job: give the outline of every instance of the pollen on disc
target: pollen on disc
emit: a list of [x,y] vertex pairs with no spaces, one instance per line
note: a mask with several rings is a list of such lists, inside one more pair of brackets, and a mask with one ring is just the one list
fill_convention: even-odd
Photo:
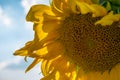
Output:
[[106,70],[111,70],[114,66],[120,62],[120,28],[118,27],[120,24],[120,22],[114,22],[112,25],[108,26],[94,25],[95,22],[100,19],[100,17],[94,18],[93,18],[91,14],[87,14],[83,15],[79,14],[73,14],[68,17],[62,22],[62,26],[59,31],[60,37],[59,41],[63,44],[66,51],[65,54],[66,55],[76,64],[82,67],[84,70],[89,71],[98,71],[102,72]]

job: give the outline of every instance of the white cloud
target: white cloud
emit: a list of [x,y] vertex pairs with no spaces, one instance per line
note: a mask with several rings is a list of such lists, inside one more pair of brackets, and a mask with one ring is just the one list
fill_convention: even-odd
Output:
[[18,56],[14,58],[9,60],[0,62],[0,70],[2,70],[6,68],[8,66],[12,64],[19,64],[23,58],[22,58]]
[[49,4],[49,0],[22,0],[21,3],[25,11],[25,13],[27,13],[32,5],[39,4],[44,4],[48,5]]
[[24,25],[27,32],[32,32],[33,35],[33,23],[31,22],[25,22],[25,25]]
[[17,80],[15,79],[20,80],[38,80],[43,77],[41,73],[40,74],[39,65],[38,65],[36,66],[27,73],[25,75],[25,70],[21,70],[15,69],[14,70],[8,69],[2,69],[0,72],[0,80]]
[[[14,68],[9,68],[8,66],[12,64],[13,65],[18,64],[19,66],[24,65],[20,62],[24,59],[20,57],[15,57],[15,58],[7,60],[8,61],[0,62],[0,80],[17,80],[15,79],[20,80],[38,80],[43,77],[43,76],[40,70],[40,63],[34,67],[34,68],[29,71],[30,72],[25,73],[25,69],[21,69],[17,68],[18,69]],[[27,66],[26,67],[27,69]]]
[[0,23],[8,27],[11,26],[12,22],[12,20],[3,9],[0,5]]

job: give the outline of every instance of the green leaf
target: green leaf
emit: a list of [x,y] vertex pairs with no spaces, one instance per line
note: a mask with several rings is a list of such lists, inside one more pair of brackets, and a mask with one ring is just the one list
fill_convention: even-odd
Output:
[[112,4],[117,5],[119,5],[120,7],[120,0],[109,0]]

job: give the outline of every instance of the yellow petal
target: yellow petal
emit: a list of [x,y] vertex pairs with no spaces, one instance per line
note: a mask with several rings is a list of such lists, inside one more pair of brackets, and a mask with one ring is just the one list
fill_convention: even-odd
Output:
[[43,5],[35,5],[33,6],[32,6],[26,17],[27,22],[28,21],[31,21],[36,23],[40,22],[39,23],[43,21],[43,14],[52,15],[54,15],[49,6]]
[[44,21],[43,23],[42,30],[45,32],[50,32],[54,30],[55,30],[55,31],[61,27],[60,21],[58,20],[51,20],[47,21]]
[[100,24],[103,26],[110,25],[114,24],[112,23],[120,20],[120,14],[113,14],[113,12],[110,12],[109,14],[105,16],[100,20],[95,23],[95,25]]
[[62,8],[63,0],[52,0],[52,2],[56,7],[58,9],[62,11]]
[[110,74],[110,79],[113,80],[120,80],[120,64],[117,64],[116,66],[111,69]]
[[64,52],[64,51],[63,47],[60,46],[62,45],[56,42],[53,43],[51,43],[40,49],[36,50],[35,50],[33,54],[30,54],[30,56],[38,57],[39,59],[39,57],[45,59],[49,60],[52,59],[56,58],[58,56]]
[[[62,56],[59,57],[51,63],[51,67],[54,67],[54,69],[59,70],[57,71],[64,72],[64,73],[70,70],[67,69],[69,69],[69,65],[66,64],[69,62],[66,57]],[[59,64],[58,65],[58,63],[59,63]],[[56,66],[56,64],[57,64],[57,65]],[[64,65],[64,66],[63,67],[63,65]]]
[[34,54],[39,55],[39,56],[46,55],[48,53],[47,46],[44,47],[35,51]]
[[102,74],[102,75],[100,80],[108,80],[106,79],[110,80],[110,75],[107,70]]
[[37,64],[42,60],[40,59],[35,59],[29,66],[26,70],[25,72],[28,72],[30,70]]
[[59,43],[57,42],[53,42],[55,43],[51,43],[51,44],[47,46],[48,53],[45,58],[48,59],[52,59],[58,57],[58,56],[63,54],[64,52],[63,46]]
[[42,29],[43,24],[34,24],[35,37],[36,40],[37,38],[37,41],[40,41],[46,37],[48,33],[45,33]]
[[84,2],[90,4],[92,4],[92,1],[90,0],[79,0],[77,1]]
[[[54,70],[54,66],[52,66],[52,63],[58,59],[59,59],[60,55],[59,55],[55,57],[53,55],[49,56],[53,58],[51,58],[47,57],[49,58],[46,57],[44,58],[41,65],[41,69],[44,76],[48,75],[50,72]],[[50,55],[50,54],[49,53],[49,55]]]
[[63,17],[69,14],[69,7],[67,3],[68,0],[52,0],[51,8],[54,13],[58,16],[62,16]]
[[36,50],[41,49],[43,44],[41,44],[41,42],[34,43],[36,42],[33,41],[29,41],[31,42],[26,43],[26,45],[22,48],[18,50],[15,51],[14,55],[25,56],[33,57],[37,57],[37,55],[35,53]]
[[56,3],[52,2],[51,7],[52,11],[57,15],[55,16],[63,16],[64,15],[63,11],[58,9],[55,4]]
[[90,73],[86,73],[87,79],[92,80],[103,80],[102,77],[102,73],[100,72],[88,72]]
[[41,79],[39,80],[55,80],[55,77],[56,71],[52,71],[52,72],[45,76]]
[[80,80],[86,80],[86,76],[84,75],[86,75],[83,69],[81,68],[80,68],[77,73],[77,79]]
[[28,56],[28,51],[26,50],[16,50],[14,54],[15,55],[24,56]]
[[[52,31],[48,33],[47,37],[44,38],[44,39],[41,40],[41,41],[38,40],[36,38],[34,39],[34,46],[32,47],[33,50],[37,50],[49,45],[50,44],[56,41],[55,40],[57,40],[59,38],[59,34],[57,33],[57,31]],[[35,46],[35,47],[34,46]]]
[[[60,10],[64,12],[67,9],[68,6],[67,3],[68,3],[68,0],[52,0],[52,1],[56,7],[57,8]],[[66,8],[65,7],[66,7]],[[65,8],[65,9],[64,9]]]
[[[93,2],[90,0],[68,0],[69,4],[69,6],[70,6],[73,13],[80,13],[77,6],[78,6],[79,3],[84,3],[91,4]],[[81,6],[81,8],[87,9],[86,8]],[[84,12],[83,11],[83,13],[84,13]]]
[[44,76],[46,76],[51,72],[52,72],[54,68],[52,67],[50,67],[53,60],[54,60],[56,59],[53,59],[49,60],[43,60],[41,66],[41,70]]
[[47,62],[47,60],[43,60],[41,65],[41,69],[42,73],[44,76],[48,75],[48,73],[45,68],[46,68]]
[[84,2],[80,2],[76,1],[76,3],[80,10],[81,14],[83,14],[92,13],[93,15],[93,17],[103,16],[107,14],[107,10],[101,6],[96,4],[91,4],[91,5]]
[[77,8],[77,5],[75,0],[69,0],[69,4],[71,9],[73,13],[78,13],[79,14],[80,13]]
[[25,46],[26,47],[24,47],[20,49],[15,51],[14,54],[14,55],[25,56],[29,56],[28,52],[30,51],[28,51],[31,46],[33,43],[31,40],[30,42],[27,42]]
[[81,14],[86,14],[90,12],[92,12],[90,8],[90,5],[84,2],[80,2],[76,1],[76,3],[80,10]]
[[91,10],[93,14],[93,17],[103,16],[107,14],[107,10],[103,7],[99,5],[95,4],[92,4],[91,6]]
[[15,51],[14,55],[24,56],[28,56],[28,51],[26,50],[18,50],[16,51]]
[[66,75],[64,74],[66,73],[62,72],[56,70],[55,79],[56,80],[72,80],[74,79],[70,78]]
[[[78,6],[80,6],[81,5],[81,9],[82,8],[86,9],[86,8],[82,6],[81,3],[85,3],[89,4],[92,3],[91,0],[69,0],[69,2],[71,9],[74,13],[78,13],[79,15],[80,12]],[[84,13],[84,12],[83,11],[83,13]],[[79,4],[79,3],[80,3],[80,4]]]
[[76,71],[72,71],[71,74],[70,78],[73,80],[77,80],[76,79],[77,74]]

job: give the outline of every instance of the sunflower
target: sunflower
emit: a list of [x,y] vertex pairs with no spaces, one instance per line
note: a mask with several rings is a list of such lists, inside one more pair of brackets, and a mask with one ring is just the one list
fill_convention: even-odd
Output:
[[28,57],[34,58],[34,60],[32,64],[26,69],[26,72],[33,68],[36,64],[41,62],[41,70],[44,77],[40,80],[120,80],[120,14],[116,13],[114,9],[109,9],[108,11],[108,7],[104,6],[100,3],[98,1],[92,0],[52,0],[50,6],[39,4],[41,5],[36,5],[32,6],[26,18],[27,22],[28,21],[34,22],[33,29],[35,33],[34,38],[32,41],[27,42],[25,46],[24,47],[20,49],[15,51],[14,55],[25,56],[25,60]]

